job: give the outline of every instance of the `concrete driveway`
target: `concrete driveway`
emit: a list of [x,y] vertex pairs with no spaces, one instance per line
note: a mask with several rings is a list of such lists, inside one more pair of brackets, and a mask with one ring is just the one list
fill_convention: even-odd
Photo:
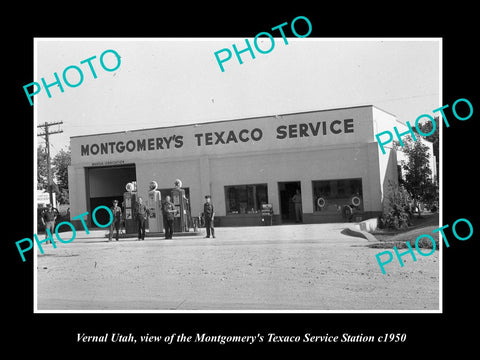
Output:
[[[216,239],[205,239],[201,236],[181,237],[170,240],[151,238],[139,242],[133,239],[122,239],[118,242],[106,242],[105,230],[94,230],[89,235],[79,231],[75,240],[68,244],[57,243],[57,248],[44,247],[45,254],[39,255],[36,262],[37,274],[37,298],[38,310],[186,310],[190,311],[229,310],[249,311],[336,310],[426,310],[434,311],[439,309],[439,251],[428,257],[419,257],[416,262],[404,256],[404,267],[392,262],[383,276],[374,256],[382,250],[364,247],[368,240],[340,234],[347,224],[303,224],[257,227],[216,228]],[[62,237],[69,239],[72,234],[62,233]]]

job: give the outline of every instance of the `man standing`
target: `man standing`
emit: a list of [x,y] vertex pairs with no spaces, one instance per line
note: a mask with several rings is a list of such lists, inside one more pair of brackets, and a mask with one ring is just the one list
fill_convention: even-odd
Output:
[[176,211],[175,207],[171,200],[170,196],[166,195],[165,201],[162,208],[163,217],[165,230],[165,239],[172,239],[173,233],[173,229],[174,215]]
[[214,214],[215,216],[213,204],[211,202],[211,198],[210,194],[205,196],[204,213],[206,232],[206,237],[204,238],[210,238],[210,232],[212,236],[212,238],[215,238],[214,231]]
[[[47,209],[42,212],[41,220],[45,228],[45,239],[48,237],[47,228],[52,236],[53,236],[54,233],[55,223],[57,216],[56,209],[55,211],[50,203],[48,204],[47,205]],[[49,243],[48,239],[46,243]]]
[[145,236],[145,225],[149,212],[148,208],[143,204],[143,200],[140,196],[138,198],[135,209],[135,214],[138,227],[138,240],[144,240]]
[[111,209],[113,216],[113,220],[110,226],[109,240],[107,241],[111,241],[112,239],[114,228],[116,231],[116,241],[120,240],[119,239],[119,230],[121,222],[122,211],[120,207],[118,205],[118,201],[114,199],[112,208]]
[[296,190],[296,194],[292,197],[292,201],[294,202],[295,216],[296,218],[295,222],[300,223],[298,222],[302,222],[302,199],[300,191],[301,190],[297,188]]

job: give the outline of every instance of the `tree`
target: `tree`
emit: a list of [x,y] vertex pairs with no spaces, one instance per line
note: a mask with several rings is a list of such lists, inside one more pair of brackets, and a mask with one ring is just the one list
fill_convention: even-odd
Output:
[[40,190],[47,190],[48,188],[47,173],[47,155],[46,148],[41,146],[42,145],[38,145],[37,150],[37,189]]
[[61,149],[55,156],[52,160],[53,173],[55,177],[57,186],[58,186],[57,199],[61,204],[68,203],[69,199],[68,194],[68,167],[71,163],[71,154],[70,149],[66,150]]
[[[403,182],[403,186],[411,195],[414,201],[426,203],[432,202],[432,196],[435,192],[436,186],[432,183],[431,176],[432,172],[429,165],[428,147],[421,142],[420,140],[414,141],[409,138],[404,141],[404,145],[402,149],[407,158],[407,162],[402,162],[402,167],[405,172],[405,178]],[[420,216],[420,208],[419,211]]]
[[[439,117],[434,117],[435,125],[435,130],[432,135],[427,136],[423,138],[427,141],[431,142],[433,145],[433,153],[436,158],[436,173],[439,174],[439,128],[440,124],[439,121]],[[433,123],[430,121],[426,121],[428,122],[418,124],[419,129],[422,133],[427,134],[431,132],[433,128]]]

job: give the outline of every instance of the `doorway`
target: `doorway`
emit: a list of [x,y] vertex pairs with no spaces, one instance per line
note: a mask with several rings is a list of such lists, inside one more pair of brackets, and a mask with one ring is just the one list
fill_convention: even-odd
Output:
[[[293,198],[297,191],[297,188],[301,193],[301,185],[300,181],[293,181],[289,182],[278,182],[279,195],[280,203],[280,215],[282,223],[293,223],[298,222],[295,211],[295,206]],[[303,216],[300,216],[300,222],[302,222]],[[300,207],[300,213],[303,215],[302,209]]]
[[[94,209],[101,205],[111,208],[113,200],[117,200],[120,206],[123,201],[123,195],[126,190],[125,185],[129,182],[136,180],[136,169],[133,163],[128,165],[117,166],[95,167],[86,168],[87,209],[91,215]],[[99,211],[96,215],[97,222],[103,224],[108,223],[109,219],[108,213],[104,211]],[[93,222],[90,215],[89,219],[90,221],[89,226],[93,227],[97,226]]]

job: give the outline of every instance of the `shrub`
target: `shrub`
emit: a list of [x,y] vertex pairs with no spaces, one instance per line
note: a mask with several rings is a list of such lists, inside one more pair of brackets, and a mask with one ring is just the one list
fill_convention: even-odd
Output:
[[383,228],[396,229],[394,230],[404,229],[411,225],[411,218],[413,214],[412,209],[413,203],[412,199],[407,190],[403,186],[390,183],[389,181],[387,198],[388,200],[388,207],[381,216],[381,223]]

